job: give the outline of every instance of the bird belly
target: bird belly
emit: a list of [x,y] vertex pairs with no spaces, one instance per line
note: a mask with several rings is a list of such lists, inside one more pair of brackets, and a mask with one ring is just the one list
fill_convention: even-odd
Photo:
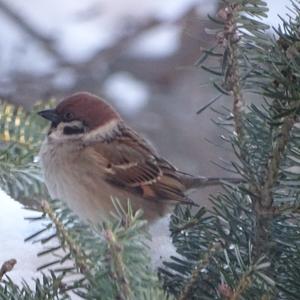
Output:
[[59,199],[65,201],[71,210],[81,218],[95,223],[99,223],[108,218],[111,212],[115,211],[112,199],[116,199],[120,201],[121,205],[126,209],[127,203],[129,198],[133,210],[143,209],[145,218],[149,221],[153,221],[166,213],[165,205],[153,200],[144,199],[140,196],[132,193],[124,189],[114,186],[105,180],[105,173],[102,164],[97,165],[84,156],[84,152],[74,151],[64,145],[49,147],[50,144],[42,146],[40,153],[40,158],[45,180],[50,196],[55,199]]

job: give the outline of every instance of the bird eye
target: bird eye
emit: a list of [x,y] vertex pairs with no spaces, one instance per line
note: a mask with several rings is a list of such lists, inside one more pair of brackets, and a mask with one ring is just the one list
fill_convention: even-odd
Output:
[[73,114],[70,112],[66,112],[64,115],[64,119],[67,121],[69,121],[73,119]]

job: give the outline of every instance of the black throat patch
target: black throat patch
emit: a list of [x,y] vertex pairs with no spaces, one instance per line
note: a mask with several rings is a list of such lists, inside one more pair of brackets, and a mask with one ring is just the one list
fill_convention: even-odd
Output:
[[65,135],[69,135],[78,134],[84,133],[85,129],[84,131],[84,128],[81,128],[76,126],[70,127],[72,126],[65,126],[63,132]]

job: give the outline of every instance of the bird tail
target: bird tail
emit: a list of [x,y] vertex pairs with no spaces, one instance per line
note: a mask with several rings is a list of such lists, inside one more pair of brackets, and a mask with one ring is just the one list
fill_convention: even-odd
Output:
[[182,180],[187,190],[189,189],[193,189],[211,186],[219,185],[223,183],[223,182],[227,182],[235,184],[238,184],[244,182],[244,179],[240,178],[224,177],[206,177],[198,176],[200,177],[187,176],[183,176]]

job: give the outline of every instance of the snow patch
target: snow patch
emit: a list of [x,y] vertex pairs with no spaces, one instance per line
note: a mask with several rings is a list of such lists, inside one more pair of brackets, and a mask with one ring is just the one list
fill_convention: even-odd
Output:
[[0,243],[1,247],[0,256],[0,266],[5,261],[13,258],[17,260],[17,263],[12,271],[7,274],[17,283],[21,283],[23,278],[30,282],[30,279],[38,276],[37,268],[45,263],[45,258],[38,258],[37,253],[41,251],[42,247],[40,243],[33,244],[29,242],[25,244],[24,239],[37,231],[39,228],[40,222],[35,222],[31,223],[23,218],[30,217],[39,216],[40,213],[24,209],[21,205],[6,194],[0,190],[0,200],[1,204],[0,217]]
[[153,239],[149,242],[151,259],[152,259],[152,264],[155,269],[163,266],[163,261],[169,260],[170,256],[174,256],[181,257],[176,251],[176,247],[172,244],[172,240],[170,234],[169,226],[170,220],[170,213],[154,223],[150,225],[149,233],[150,233]]

